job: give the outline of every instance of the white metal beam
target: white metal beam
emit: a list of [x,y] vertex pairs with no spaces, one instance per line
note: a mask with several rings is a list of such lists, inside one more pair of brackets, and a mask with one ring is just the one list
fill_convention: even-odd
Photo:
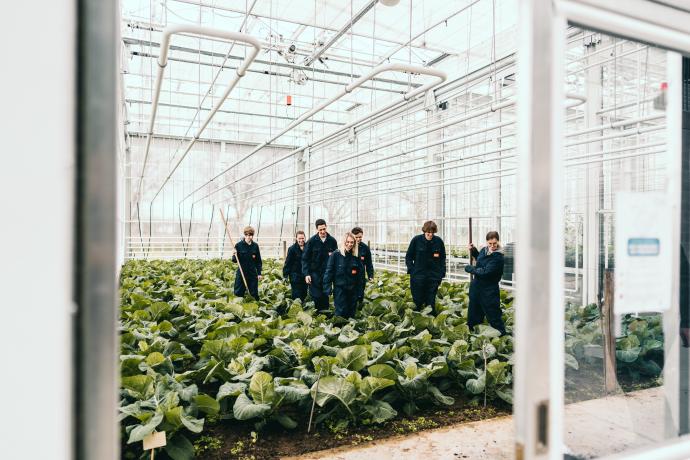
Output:
[[371,0],[366,4],[341,27],[325,44],[314,51],[311,55],[304,59],[303,65],[308,66],[310,65],[332,46],[349,30],[371,10],[378,2],[378,0]]
[[167,65],[170,42],[172,35],[183,33],[190,33],[205,36],[210,36],[247,43],[251,46],[251,51],[236,70],[236,74],[226,89],[195,134],[181,158],[172,170],[161,187],[153,198],[155,200],[162,188],[172,175],[191,148],[239,81],[245,75],[248,68],[261,50],[261,44],[253,37],[245,34],[198,26],[185,25],[167,27],[163,33],[161,44],[161,51],[158,61],[158,73],[155,86],[150,122],[148,131],[149,135],[146,144],[143,164],[137,192],[137,199],[141,198],[141,189],[150,147],[164,72]]
[[516,432],[516,459],[562,459],[563,372],[564,288],[562,265],[564,254],[562,235],[564,220],[562,193],[563,162],[561,145],[562,139],[564,84],[563,73],[566,30],[565,21],[557,17],[551,0],[527,0],[520,2],[518,26],[518,132],[517,245],[516,272],[518,284],[515,303],[515,321],[514,416]]
[[[246,160],[290,130],[297,126],[331,104],[340,99],[345,95],[360,87],[367,81],[384,72],[394,71],[431,76],[433,80],[405,94],[401,98],[374,110],[370,113],[343,126],[315,141],[290,154],[294,154],[311,147],[317,142],[321,142],[347,130],[363,121],[412,99],[441,84],[447,79],[446,73],[437,69],[425,68],[403,64],[386,64],[378,67],[344,87],[339,93],[335,94],[332,98],[300,116],[299,118],[244,157],[216,175],[184,197],[180,204],[190,198],[196,193]],[[230,184],[226,184],[196,200],[195,203],[200,201],[226,188]]]

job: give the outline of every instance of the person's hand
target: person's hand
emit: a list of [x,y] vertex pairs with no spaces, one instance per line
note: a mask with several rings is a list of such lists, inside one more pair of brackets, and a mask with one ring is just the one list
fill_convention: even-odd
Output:
[[262,279],[262,275],[258,275],[258,280],[261,280]]
[[471,251],[473,249],[475,249],[475,247],[473,243],[471,243],[468,245],[468,249]]
[[307,275],[305,278],[305,282],[310,285],[312,281],[311,278],[311,276]]
[[683,346],[684,347],[686,348],[690,348],[690,328],[681,328],[680,331],[681,338]]
[[465,272],[469,273],[473,273],[475,271],[475,267],[471,265],[467,264],[469,265],[465,265],[464,270],[465,268]]

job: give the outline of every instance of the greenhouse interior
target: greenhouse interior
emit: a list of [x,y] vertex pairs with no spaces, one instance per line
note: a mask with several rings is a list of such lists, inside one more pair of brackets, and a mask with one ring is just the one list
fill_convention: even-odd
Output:
[[6,326],[0,340],[10,359],[2,383],[9,415],[3,423],[1,458],[110,459],[348,459],[690,459],[690,4],[683,0],[165,0],[82,0],[72,3],[40,1],[15,5],[2,33],[13,71],[2,76],[8,167],[2,168],[3,230],[10,256],[4,269]]

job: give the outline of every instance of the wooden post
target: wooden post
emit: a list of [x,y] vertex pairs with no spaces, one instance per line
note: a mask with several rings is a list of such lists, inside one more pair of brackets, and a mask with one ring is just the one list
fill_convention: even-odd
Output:
[[287,241],[282,241],[283,257],[283,259],[286,259],[287,255]]
[[604,299],[601,310],[601,315],[604,346],[604,368],[606,393],[608,394],[616,392],[618,387],[616,372],[616,347],[614,327],[614,295],[615,291],[614,278],[614,271],[608,268],[605,273],[604,295]]

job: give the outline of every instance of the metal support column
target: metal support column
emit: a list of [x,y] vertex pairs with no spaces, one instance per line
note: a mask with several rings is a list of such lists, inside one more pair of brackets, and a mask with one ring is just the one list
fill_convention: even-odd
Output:
[[77,162],[75,262],[75,301],[77,308],[75,330],[76,358],[75,381],[76,420],[73,433],[77,459],[119,459],[118,398],[119,376],[117,367],[119,352],[117,335],[116,224],[117,113],[118,105],[116,90],[118,71],[117,67],[119,14],[118,2],[105,0],[78,0],[77,5],[78,10],[77,119]]
[[[602,299],[599,298],[601,269],[599,257],[601,250],[601,236],[604,216],[600,215],[599,211],[602,207],[603,191],[603,168],[601,162],[586,165],[585,180],[585,190],[586,196],[584,208],[583,265],[583,293],[582,300],[583,304],[599,303]],[[602,45],[598,35],[593,35],[585,45],[587,49],[585,54],[592,55],[586,62],[587,66],[591,66],[585,72],[585,87],[587,102],[585,106],[585,127],[602,126],[602,116],[596,113],[602,108],[603,76],[603,69],[601,65],[591,65],[602,59],[596,52],[598,47]],[[603,151],[603,143],[600,139],[587,144],[587,152]],[[602,131],[594,134],[603,135]]]
[[564,226],[562,180],[563,176],[562,139],[564,89],[565,21],[555,13],[552,0],[524,0],[519,5],[518,92],[518,193],[516,271],[520,276],[516,291],[515,314],[515,345],[514,416],[516,432],[515,459],[562,459],[562,435],[564,352],[563,251],[562,234]]
[[[445,156],[443,150],[443,144],[428,149],[427,156],[427,163],[440,165],[434,171],[429,173],[426,181],[439,184],[428,188],[428,218],[435,219],[442,237],[448,241],[449,236],[448,231],[445,226],[445,219],[443,219],[446,210],[444,205],[445,187],[443,182],[444,176],[444,168],[442,164]],[[427,126],[438,123],[441,111],[437,106],[433,106],[426,114]],[[442,139],[444,134],[443,129],[431,132],[427,136],[427,142],[431,143]]]
[[[682,419],[683,412],[687,416],[687,375],[688,363],[681,360],[681,355],[687,360],[687,351],[681,352],[681,340],[679,334],[681,323],[680,313],[681,259],[680,251],[674,251],[673,256],[673,264],[670,270],[673,280],[673,294],[671,300],[671,308],[663,314],[664,340],[664,367],[663,371],[665,403],[665,433],[667,438],[675,438],[683,432],[683,424],[687,430],[687,418]],[[682,196],[682,95],[682,57],[677,52],[667,52],[668,87],[667,92],[666,121],[667,137],[667,200],[671,206],[673,230],[672,241],[677,241],[682,244],[681,228],[682,216],[681,210]],[[680,402],[684,401],[685,407]]]
[[680,327],[685,341],[680,351],[680,392],[679,428],[680,434],[690,433],[690,398],[688,385],[690,381],[690,58],[684,57],[682,65],[683,82],[682,95],[683,104],[682,109],[682,173],[681,184],[682,188],[681,207],[681,227],[680,236],[681,242],[680,293],[679,297],[680,303]]
[[[307,239],[313,234],[311,210],[311,205],[309,204],[305,204],[300,211],[303,218],[303,229],[305,232]],[[308,171],[303,177],[302,181],[307,183],[299,185],[297,191],[298,195],[303,197],[301,201],[304,203],[309,203],[311,200],[311,194],[309,193],[311,186],[310,182],[312,173]],[[302,172],[311,168],[311,153],[309,149],[307,149],[298,155],[298,171]],[[299,205],[299,198],[296,204]],[[297,180],[300,180],[298,176]]]

